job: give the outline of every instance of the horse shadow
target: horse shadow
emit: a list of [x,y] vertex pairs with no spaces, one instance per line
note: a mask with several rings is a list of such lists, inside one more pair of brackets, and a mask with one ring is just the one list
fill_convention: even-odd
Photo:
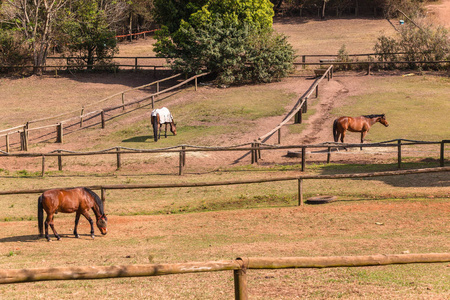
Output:
[[[27,243],[36,242],[40,240],[44,241],[48,241],[44,238],[46,237],[41,237],[40,238],[38,234],[34,234],[32,235],[28,235],[14,236],[2,238],[0,238],[0,243],[7,242],[18,242]],[[72,234],[60,234],[62,240],[63,239],[76,239],[76,237]],[[80,237],[87,237],[90,239],[92,239],[90,235],[91,234],[79,234]],[[53,241],[57,241],[55,237],[53,235],[49,234],[49,235],[52,240]],[[96,235],[96,238],[100,236],[101,235]]]
[[129,138],[128,139],[122,140],[122,142],[129,143],[141,143],[145,142],[149,139],[152,139],[153,141],[154,136],[152,135],[145,135],[141,136],[137,136]]

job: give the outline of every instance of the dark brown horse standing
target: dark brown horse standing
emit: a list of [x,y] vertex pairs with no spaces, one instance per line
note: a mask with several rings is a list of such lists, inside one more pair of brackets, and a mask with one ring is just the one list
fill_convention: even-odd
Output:
[[176,123],[175,123],[172,115],[169,110],[165,107],[162,108],[153,110],[151,114],[151,123],[153,127],[154,141],[157,142],[160,137],[161,131],[161,127],[164,123],[165,127],[165,136],[167,139],[167,126],[169,123],[170,127],[170,131],[175,135],[177,134],[176,129]]
[[363,143],[365,137],[371,126],[378,122],[382,124],[386,127],[390,126],[389,125],[385,117],[385,114],[374,114],[370,115],[366,115],[354,118],[346,116],[341,117],[335,120],[333,124],[333,131],[334,141],[338,142],[340,136],[341,143],[344,143],[345,134],[347,130],[353,132],[361,132],[361,143]]
[[56,238],[60,240],[60,236],[55,230],[53,221],[54,215],[59,212],[66,213],[76,213],[74,232],[75,237],[78,238],[77,228],[80,217],[82,215],[89,221],[91,228],[91,237],[94,238],[94,232],[93,221],[89,214],[89,209],[92,208],[96,217],[96,223],[102,235],[107,235],[107,218],[105,214],[102,201],[96,193],[89,189],[84,187],[77,187],[79,188],[65,189],[53,189],[45,191],[38,199],[38,222],[40,237],[42,237],[43,233],[44,222],[43,211],[45,210],[47,214],[47,217],[45,221],[45,236],[48,241],[51,241],[48,234],[48,226],[50,226]]

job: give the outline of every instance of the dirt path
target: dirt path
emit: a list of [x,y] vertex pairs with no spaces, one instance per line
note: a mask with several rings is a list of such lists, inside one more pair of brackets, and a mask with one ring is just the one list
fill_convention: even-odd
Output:
[[438,4],[433,4],[427,5],[427,18],[428,18],[433,21],[432,22],[443,26],[447,28],[450,28],[450,0],[443,0]]

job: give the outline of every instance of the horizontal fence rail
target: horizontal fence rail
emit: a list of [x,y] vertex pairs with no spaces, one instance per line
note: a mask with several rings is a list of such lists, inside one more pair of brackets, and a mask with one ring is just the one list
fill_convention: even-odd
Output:
[[161,264],[102,266],[34,268],[26,269],[0,269],[0,284],[10,284],[14,283],[59,280],[103,279],[112,278],[156,276],[178,274],[213,272],[224,271],[233,271],[234,285],[234,295],[237,300],[248,300],[248,270],[259,269],[318,268],[358,267],[369,266],[381,266],[403,264],[445,263],[450,261],[450,253],[425,253],[423,254],[400,254],[348,256],[308,257],[283,257],[279,258],[265,257],[244,257],[231,260]]
[[[219,186],[266,183],[270,182],[291,181],[298,181],[298,206],[304,205],[303,196],[304,192],[303,187],[304,180],[328,180],[368,178],[390,176],[400,176],[418,174],[448,172],[450,171],[450,167],[441,167],[439,168],[413,169],[409,170],[389,171],[365,173],[344,174],[322,175],[304,175],[281,177],[275,177],[263,179],[240,180],[232,181],[218,181],[208,182],[186,183],[151,184],[137,185],[130,184],[124,185],[106,185],[86,186],[93,190],[101,190],[101,197],[102,201],[106,201],[106,190],[120,190],[143,189],[170,188],[183,188],[202,187]],[[15,190],[5,191],[0,191],[0,195],[38,194],[42,193],[50,188],[42,189]],[[67,190],[74,187],[66,187]]]
[[183,175],[185,169],[188,153],[197,152],[246,152],[246,155],[250,153],[251,163],[257,163],[262,156],[262,151],[289,150],[297,150],[291,152],[301,157],[301,171],[305,171],[306,167],[306,158],[308,149],[326,149],[325,152],[316,151],[316,154],[322,155],[326,155],[326,163],[330,163],[333,149],[346,148],[388,148],[386,147],[396,148],[397,154],[397,168],[402,169],[402,156],[403,150],[406,146],[423,145],[439,145],[439,167],[445,167],[445,145],[450,144],[450,140],[443,140],[438,142],[426,141],[417,141],[411,140],[400,139],[376,143],[354,144],[333,142],[308,145],[289,145],[283,146],[258,143],[251,143],[226,147],[209,147],[186,145],[155,149],[136,149],[121,147],[115,147],[99,151],[80,152],[76,151],[69,151],[61,149],[46,153],[10,153],[0,150],[0,158],[14,157],[21,158],[42,158],[42,171],[41,175],[45,176],[45,157],[58,157],[58,170],[63,171],[63,158],[68,157],[102,155],[116,155],[117,170],[121,168],[123,156],[131,154],[147,154],[170,153],[178,153],[178,174]]

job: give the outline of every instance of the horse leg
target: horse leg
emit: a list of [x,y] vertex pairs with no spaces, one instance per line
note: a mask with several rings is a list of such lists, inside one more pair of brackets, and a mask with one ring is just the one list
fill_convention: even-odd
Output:
[[78,212],[76,212],[75,224],[74,231],[75,232],[73,232],[76,238],[79,238],[79,236],[77,232],[77,228],[81,214]]
[[[344,130],[341,134],[341,139],[340,139],[342,143],[344,143],[345,133],[345,132]],[[348,149],[346,147],[342,147],[347,151]]]
[[[367,131],[362,131],[361,134],[361,144],[363,144],[365,136],[367,133]],[[360,149],[362,152],[363,147],[361,145]]]
[[49,242],[50,240],[48,233],[48,226],[50,225],[51,228],[54,234],[57,239],[58,240],[62,239],[61,238],[59,234],[56,231],[54,227],[54,215],[52,214],[50,215],[48,215],[46,220],[45,223],[45,236]]
[[165,138],[167,138],[167,125],[169,124],[165,123]]
[[83,211],[85,212],[82,212],[83,216],[87,219],[90,224],[91,228],[91,236],[94,240],[95,235],[94,237],[94,224],[92,219],[87,211]]

